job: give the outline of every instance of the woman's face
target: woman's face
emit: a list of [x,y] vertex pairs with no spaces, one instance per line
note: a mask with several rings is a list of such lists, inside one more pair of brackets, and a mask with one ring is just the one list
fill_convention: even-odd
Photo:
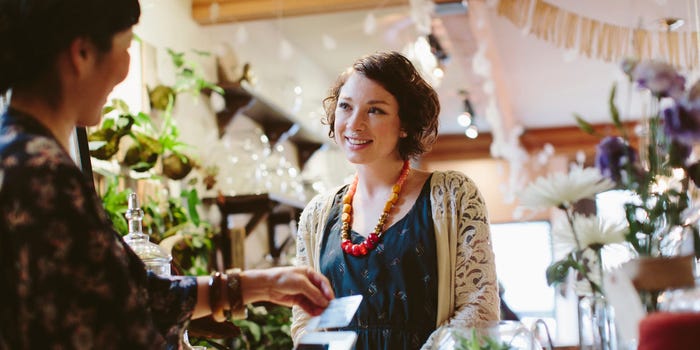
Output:
[[126,78],[129,69],[130,55],[128,51],[134,34],[130,28],[114,35],[112,42],[112,47],[110,51],[98,54],[91,74],[87,81],[83,100],[85,104],[83,109],[79,115],[77,123],[83,126],[91,126],[99,123],[102,115],[102,108],[106,103],[109,95],[115,86]]
[[357,72],[351,74],[340,90],[336,107],[334,127],[335,133],[335,140],[345,153],[348,160],[356,164],[367,164],[400,158],[398,150],[398,142],[401,131],[398,102],[395,97],[376,82]]

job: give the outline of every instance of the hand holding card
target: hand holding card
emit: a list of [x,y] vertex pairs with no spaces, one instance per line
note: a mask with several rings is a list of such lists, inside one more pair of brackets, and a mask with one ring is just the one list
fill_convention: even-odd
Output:
[[328,306],[321,315],[311,319],[307,325],[307,330],[338,328],[346,326],[350,323],[354,315],[362,300],[362,295],[354,295],[331,300]]
[[[350,323],[358,308],[362,300],[362,295],[353,295],[332,300],[320,316],[311,318],[307,324],[307,330],[309,331],[330,329],[344,327]],[[307,346],[311,345],[320,346],[328,346],[327,349],[338,350],[352,349],[357,336],[354,332],[343,331],[339,332],[317,332],[306,333],[301,339],[297,349],[303,349]]]

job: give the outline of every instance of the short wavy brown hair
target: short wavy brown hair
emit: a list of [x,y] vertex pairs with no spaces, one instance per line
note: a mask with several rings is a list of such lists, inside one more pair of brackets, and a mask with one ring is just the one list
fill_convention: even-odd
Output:
[[329,95],[323,102],[326,115],[322,120],[324,124],[329,125],[329,137],[334,138],[335,132],[334,127],[336,106],[341,88],[353,73],[359,73],[379,84],[396,98],[399,106],[399,116],[402,129],[407,133],[407,137],[399,139],[398,147],[400,156],[405,160],[416,158],[430,150],[437,137],[440,108],[438,96],[435,90],[424,80],[411,62],[401,54],[393,52],[380,52],[360,58],[350,68],[340,75],[330,90]]

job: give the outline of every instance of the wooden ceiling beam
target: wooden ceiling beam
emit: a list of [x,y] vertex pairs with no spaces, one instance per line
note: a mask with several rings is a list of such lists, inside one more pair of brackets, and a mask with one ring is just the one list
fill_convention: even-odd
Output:
[[[246,0],[192,0],[192,17],[201,25],[268,19],[273,19],[285,17],[320,14],[345,11],[369,9],[376,9],[380,6],[384,7],[404,5],[408,5],[409,0],[386,0],[382,1],[372,0]],[[210,12],[213,3],[218,3],[219,8],[217,17],[213,19]]]
[[[529,154],[534,154],[542,150],[546,144],[551,144],[554,148],[556,154],[574,157],[578,151],[584,151],[588,157],[593,155],[601,138],[584,133],[576,126],[530,129],[526,130],[520,138],[521,145]],[[476,139],[470,139],[461,134],[440,135],[432,150],[422,158],[427,161],[488,159],[492,157],[490,153],[490,146],[493,139],[491,133],[480,133]],[[611,124],[598,124],[593,126],[598,135],[618,135],[617,129]],[[633,146],[637,147],[638,141],[636,135],[630,135]],[[625,125],[628,131],[632,131],[636,123],[632,122]]]

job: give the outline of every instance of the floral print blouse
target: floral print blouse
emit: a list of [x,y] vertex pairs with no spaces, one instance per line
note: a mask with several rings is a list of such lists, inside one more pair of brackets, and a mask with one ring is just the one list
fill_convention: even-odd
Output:
[[179,334],[190,317],[196,301],[196,279],[192,277],[160,278],[146,271],[144,265],[113,229],[91,184],[47,128],[31,117],[10,108],[0,118],[0,304],[0,349],[148,349],[177,348]]

